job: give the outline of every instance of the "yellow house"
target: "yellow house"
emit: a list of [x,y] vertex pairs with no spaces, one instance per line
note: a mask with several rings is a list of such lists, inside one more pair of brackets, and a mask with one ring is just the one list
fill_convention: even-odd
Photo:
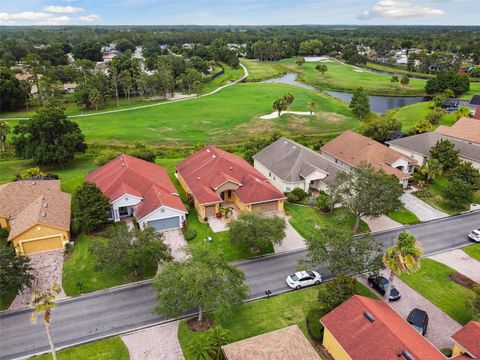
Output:
[[471,321],[451,336],[455,343],[453,350],[452,358],[463,356],[465,358],[480,359],[480,322],[475,321]]
[[262,174],[240,157],[227,152],[210,145],[200,150],[176,166],[177,178],[196,208],[199,219],[203,221],[207,218],[215,216],[219,211],[221,206],[234,206],[240,211],[254,211],[262,213],[275,212],[283,212],[285,196],[268,181]]
[[320,319],[320,321],[324,327],[323,345],[335,360],[370,360],[374,359],[391,360],[409,360],[413,359],[446,360],[444,356],[385,302],[362,296],[355,295]]
[[8,229],[9,233],[8,241],[11,241],[18,255],[25,255],[59,249],[63,249],[70,239],[70,232],[71,198],[70,194],[60,191],[60,180],[23,180],[0,185],[0,227]]

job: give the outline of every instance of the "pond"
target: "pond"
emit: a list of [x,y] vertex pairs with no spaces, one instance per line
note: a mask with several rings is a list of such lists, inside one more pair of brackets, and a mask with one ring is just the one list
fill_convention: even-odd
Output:
[[[428,100],[428,98],[422,97],[411,97],[389,96],[378,96],[368,95],[371,111],[377,113],[385,113],[390,110]],[[352,97],[352,93],[346,92],[324,90],[301,82],[297,80],[297,74],[293,73],[288,73],[280,77],[264,81],[264,83],[283,83],[315,91],[322,91],[349,103]]]

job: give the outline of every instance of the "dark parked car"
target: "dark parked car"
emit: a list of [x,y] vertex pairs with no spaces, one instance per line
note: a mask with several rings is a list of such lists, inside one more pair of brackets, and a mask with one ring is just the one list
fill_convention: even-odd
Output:
[[428,314],[424,311],[420,309],[416,308],[414,308],[409,314],[407,318],[407,321],[411,324],[414,329],[418,331],[421,335],[425,335],[427,331],[428,323],[429,319]]
[[[368,282],[369,286],[375,289],[383,296],[385,295],[385,289],[387,285],[390,282],[385,277],[376,275],[372,275],[368,277]],[[398,300],[402,297],[401,296],[398,290],[393,286],[390,289],[389,301],[394,301]]]

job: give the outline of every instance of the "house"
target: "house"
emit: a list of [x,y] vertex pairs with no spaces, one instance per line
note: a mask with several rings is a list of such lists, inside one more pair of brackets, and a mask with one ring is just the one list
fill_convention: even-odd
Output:
[[295,359],[308,360],[321,360],[316,351],[297,325],[287,327],[230,344],[222,346],[222,350],[226,360],[291,360]]
[[463,117],[455,122],[451,127],[445,126],[440,126],[434,131],[436,132],[450,137],[459,139],[469,141],[473,143],[480,144],[480,122],[475,119],[471,118]]
[[387,304],[383,301],[357,295],[355,295],[321,318],[320,321],[324,327],[323,345],[335,360],[369,360],[373,359],[392,360],[445,360],[446,358],[429,342],[421,335],[404,319]]
[[417,161],[409,156],[394,150],[376,141],[364,136],[351,131],[346,131],[326,144],[321,149],[322,155],[344,169],[350,171],[364,162],[368,163],[374,168],[378,170],[382,170],[386,173],[396,176],[405,189],[408,185],[408,181],[412,174]]
[[471,162],[475,168],[480,169],[480,143],[476,144],[469,141],[459,139],[443,135],[437,132],[428,132],[386,142],[390,147],[390,148],[402,153],[416,160],[419,166],[423,166],[426,160],[431,156],[430,149],[437,144],[440,140],[449,140],[459,152],[459,157],[461,160]]
[[469,356],[464,358],[480,359],[480,322],[475,321],[471,321],[462,328],[452,335],[452,339],[455,341],[452,357],[460,356]]
[[60,190],[60,180],[38,180],[22,180],[0,185],[0,227],[8,229],[9,233],[8,239],[14,247],[17,254],[24,255],[62,249],[70,240],[71,195]]
[[122,154],[87,175],[86,181],[95,184],[110,201],[112,207],[110,216],[112,220],[119,221],[123,218],[134,216],[142,229],[149,226],[162,231],[181,228],[186,220],[187,211],[175,187],[169,178],[167,172],[163,167],[129,155]]
[[179,181],[194,204],[200,220],[215,216],[219,211],[221,205],[234,205],[241,211],[255,211],[263,213],[283,211],[285,195],[274,187],[266,177],[240,157],[222,150],[214,146],[210,145],[195,153],[176,166],[176,173]]
[[465,100],[457,98],[447,98],[441,103],[441,108],[447,111],[455,111],[459,109],[460,107],[469,106],[469,104],[468,100]]
[[326,189],[333,184],[337,173],[344,170],[333,162],[327,159],[320,154],[306,147],[286,138],[282,137],[253,156],[254,162],[254,167],[267,178],[276,188],[282,192],[288,192],[296,188],[300,188],[305,191],[312,189],[320,191]]

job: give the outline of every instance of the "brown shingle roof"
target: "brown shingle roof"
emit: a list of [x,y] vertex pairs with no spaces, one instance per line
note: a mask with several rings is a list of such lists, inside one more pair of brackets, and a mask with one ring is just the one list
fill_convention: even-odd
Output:
[[462,328],[452,335],[452,338],[464,349],[471,355],[476,358],[480,358],[480,322],[471,321]]
[[367,162],[377,169],[396,176],[400,179],[407,178],[411,176],[391,166],[398,159],[403,158],[413,165],[418,162],[410,157],[392,149],[376,141],[364,136],[351,131],[346,131],[323,146],[321,151],[342,161],[353,167],[357,167],[363,162]]
[[11,229],[9,236],[9,241],[37,224],[41,224],[66,230],[70,230],[71,199],[71,195],[60,190],[60,180],[26,180],[8,183],[0,187],[0,216],[10,220]]
[[308,360],[320,360],[319,356],[297,325],[293,325],[285,328],[260,335],[230,344],[221,347],[228,360],[291,360],[295,359]]
[[451,127],[445,126],[439,126],[435,131],[442,134],[456,138],[465,140],[470,141],[476,143],[480,143],[480,121],[476,119],[463,117],[456,122]]

